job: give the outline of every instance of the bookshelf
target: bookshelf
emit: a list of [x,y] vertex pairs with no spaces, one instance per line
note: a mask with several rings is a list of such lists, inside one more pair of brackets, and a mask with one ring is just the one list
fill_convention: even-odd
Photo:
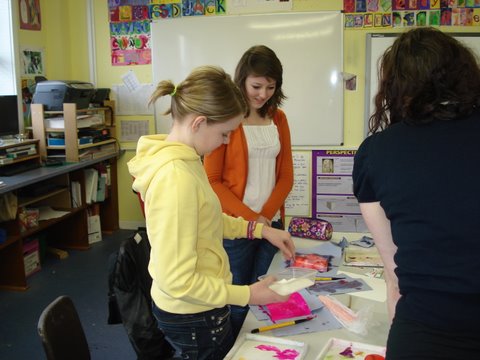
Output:
[[[16,200],[16,214],[14,218],[0,220],[0,228],[6,232],[6,238],[0,244],[0,289],[7,290],[26,290],[28,286],[26,271],[24,267],[25,245],[32,239],[43,240],[45,246],[62,251],[71,249],[80,250],[88,250],[91,245],[91,239],[87,229],[94,208],[103,233],[111,233],[119,229],[117,170],[117,154],[111,154],[98,159],[94,159],[52,167],[43,167],[13,176],[1,178],[5,185],[0,188],[0,196],[14,193]],[[87,202],[87,198],[85,169],[95,169],[100,172],[108,169],[109,177],[106,196],[102,201]],[[61,212],[59,216],[42,220],[27,228],[21,225],[20,213],[23,208],[39,209],[50,208],[56,212]],[[72,183],[79,183],[79,199],[75,205],[72,199]]]
[[[53,249],[57,256],[68,254],[67,249],[87,250],[93,242],[101,240],[101,233],[111,233],[119,229],[117,169],[117,159],[119,152],[116,139],[111,137],[115,132],[114,102],[108,101],[101,107],[78,109],[76,104],[65,103],[62,111],[44,111],[43,104],[32,104],[32,129],[35,140],[26,140],[20,145],[28,146],[27,153],[20,155],[7,164],[0,164],[0,169],[23,163],[34,162],[37,168],[11,176],[1,177],[0,196],[10,196],[15,202],[10,218],[0,219],[0,228],[7,234],[0,244],[0,289],[13,290],[24,290],[28,289],[26,260],[25,253],[32,241],[43,244],[43,248]],[[92,188],[86,173],[96,172],[104,181],[100,197],[96,191],[94,197],[87,187]],[[8,144],[0,149],[6,152],[26,151],[19,148],[20,144]],[[60,166],[40,166],[50,158],[62,159]],[[96,234],[90,234],[91,224],[96,224],[95,228]],[[44,217],[53,213],[54,217]],[[98,182],[92,186],[98,187]],[[35,221],[35,213],[38,217]]]
[[31,104],[33,137],[39,140],[40,154],[43,159],[56,158],[68,162],[78,162],[97,158],[118,152],[117,140],[111,136],[115,131],[114,101],[104,101],[104,107],[92,107],[78,110],[76,103],[63,103],[63,111],[44,111],[43,104]]

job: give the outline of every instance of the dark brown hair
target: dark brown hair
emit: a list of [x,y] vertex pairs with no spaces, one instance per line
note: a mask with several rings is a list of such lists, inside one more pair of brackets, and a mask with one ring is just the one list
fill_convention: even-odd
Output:
[[379,131],[399,122],[404,121],[411,124],[426,124],[435,120],[455,120],[469,115],[480,102],[480,69],[474,53],[465,45],[453,37],[434,28],[417,28],[404,33],[397,38],[391,47],[387,49],[381,59],[381,65],[379,75],[379,90],[375,97],[375,111],[370,118],[369,129],[371,133]]
[[267,114],[273,114],[282,104],[286,97],[283,92],[282,88],[283,80],[283,66],[273,50],[263,45],[256,45],[247,50],[243,55],[237,65],[235,72],[234,80],[241,90],[246,100],[246,94],[245,83],[246,79],[249,75],[258,76],[262,76],[270,78],[276,81],[276,85],[274,94],[262,108],[258,109],[258,113],[264,118]]

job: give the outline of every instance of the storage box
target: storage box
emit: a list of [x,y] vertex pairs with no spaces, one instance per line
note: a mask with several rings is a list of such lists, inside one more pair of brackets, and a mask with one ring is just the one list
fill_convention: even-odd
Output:
[[[65,146],[65,139],[63,138],[59,138],[49,137],[48,136],[47,141],[48,146]],[[78,145],[90,144],[93,143],[93,138],[91,137],[80,137],[82,138],[78,138]]]
[[39,244],[37,239],[26,242],[23,246],[23,252],[24,262],[25,276],[29,276],[39,271],[40,271],[41,267],[40,263]]
[[97,232],[88,235],[88,240],[89,244],[92,244],[98,242],[102,240],[102,236],[101,232]]
[[101,228],[100,217],[99,215],[89,215],[88,218],[88,236],[89,244],[91,244],[102,240]]

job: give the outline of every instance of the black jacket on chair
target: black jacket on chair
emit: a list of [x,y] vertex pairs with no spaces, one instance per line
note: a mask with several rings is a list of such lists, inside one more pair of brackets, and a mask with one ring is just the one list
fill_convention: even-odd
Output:
[[168,359],[172,358],[174,351],[170,343],[166,340],[162,331],[158,329],[156,320],[152,312],[152,299],[150,293],[152,282],[151,276],[148,272],[148,266],[150,255],[150,246],[145,229],[139,229],[136,234],[122,243],[119,251],[111,255],[109,274],[109,313],[108,324],[122,323],[125,328],[139,360]]

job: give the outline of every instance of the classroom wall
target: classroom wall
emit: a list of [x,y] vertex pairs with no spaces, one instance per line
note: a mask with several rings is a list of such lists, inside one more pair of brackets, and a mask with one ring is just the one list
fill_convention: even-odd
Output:
[[[110,61],[110,50],[109,45],[102,40],[108,38],[109,31],[108,26],[108,9],[104,1],[96,1],[95,2],[95,21],[97,45],[97,64],[98,86],[108,86],[121,83],[121,76],[132,68],[128,66],[111,66]],[[134,155],[134,151],[127,151],[119,160],[119,191],[120,213],[120,223],[121,227],[130,227],[135,228],[139,223],[143,222],[143,216],[139,207],[137,197],[131,192],[131,178],[127,171],[126,164]],[[294,11],[316,11],[339,10],[343,9],[343,0],[294,0]],[[144,83],[148,83],[152,82],[152,69],[150,65],[140,65],[133,68],[140,82]],[[117,123],[123,119],[141,119],[137,116],[132,117],[124,116],[118,116]],[[150,116],[151,131],[154,131],[154,119]],[[130,147],[132,144],[124,144]]]
[[75,80],[88,80],[89,69],[88,64],[88,46],[86,34],[87,33],[86,12],[86,0],[40,0],[42,26],[40,31],[18,30],[18,39],[20,48],[25,47],[44,48],[45,52],[45,70],[48,79]]
[[[364,115],[365,87],[366,81],[365,77],[366,61],[366,34],[375,32],[380,33],[397,33],[402,31],[397,29],[387,29],[383,28],[377,30],[373,29],[363,30],[345,29],[344,36],[344,71],[353,74],[357,74],[357,91],[345,91],[344,103],[345,131],[344,129],[345,145],[358,146],[363,139],[364,135]],[[462,27],[446,26],[440,27],[442,31],[449,32],[480,32],[480,28],[475,26]]]
[[[87,24],[87,8],[88,0],[41,0],[42,32],[20,30],[20,45],[40,45],[46,47],[46,70],[48,79],[66,79],[89,80]],[[363,139],[364,125],[365,52],[366,32],[399,32],[399,29],[382,29],[376,30],[370,29],[366,30],[344,29],[344,71],[357,75],[357,91],[345,91],[344,100],[344,148],[357,147]],[[95,40],[95,68],[97,76],[96,87],[109,87],[122,82],[121,77],[132,68],[141,83],[152,83],[152,65],[126,66],[112,66],[110,59],[108,8],[107,0],[92,0],[93,4]],[[134,228],[144,222],[137,197],[131,190],[131,180],[126,164],[134,155],[134,143],[122,144],[129,149],[120,157],[118,165],[120,225],[124,228]],[[293,0],[293,11],[326,11],[343,9],[343,0]],[[150,129],[153,133],[154,125],[153,116],[117,116],[117,125],[122,119],[129,120],[150,119]],[[480,31],[477,27],[442,27],[442,30],[452,32],[476,32]]]

